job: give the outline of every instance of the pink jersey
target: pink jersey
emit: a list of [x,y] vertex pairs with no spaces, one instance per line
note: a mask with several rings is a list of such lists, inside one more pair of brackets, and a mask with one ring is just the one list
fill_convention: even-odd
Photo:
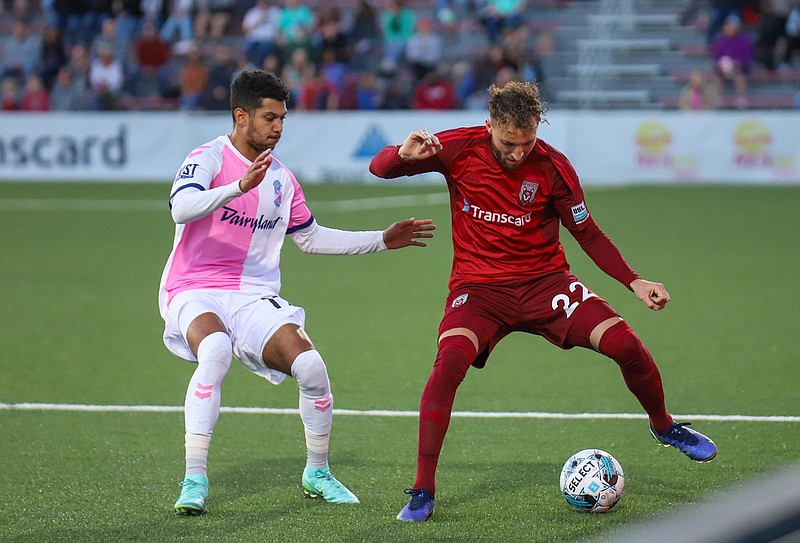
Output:
[[[266,294],[280,294],[280,253],[286,234],[313,225],[314,219],[306,204],[302,189],[289,169],[274,158],[262,182],[256,189],[236,197],[209,214],[186,224],[177,224],[173,247],[162,276],[159,295],[159,303],[162,316],[166,315],[167,305],[177,293],[193,289],[246,290]],[[181,190],[207,190],[238,183],[252,163],[235,149],[227,136],[221,136],[191,151],[180,168],[172,187],[170,202]]]

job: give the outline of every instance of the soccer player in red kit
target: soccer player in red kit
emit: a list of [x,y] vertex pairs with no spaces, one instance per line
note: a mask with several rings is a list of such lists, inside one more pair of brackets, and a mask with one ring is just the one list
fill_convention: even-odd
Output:
[[717,446],[705,436],[672,419],[666,409],[660,373],[650,353],[620,315],[571,273],[559,237],[559,224],[565,227],[599,268],[630,290],[653,311],[662,310],[670,299],[664,285],[638,277],[590,215],[578,177],[567,157],[536,136],[545,108],[535,83],[510,82],[501,88],[493,85],[489,90],[488,108],[490,119],[482,126],[452,129],[433,134],[415,129],[400,146],[386,146],[371,160],[370,172],[385,179],[437,171],[445,176],[450,194],[454,258],[444,315],[439,328],[437,357],[421,397],[416,481],[413,488],[405,491],[411,498],[396,518],[403,521],[426,521],[434,511],[435,471],[449,422],[456,391],[470,366],[483,367],[494,346],[513,330],[537,334],[563,349],[578,347],[594,349],[618,363],[625,382],[649,416],[651,434],[661,444],[674,446],[693,460],[705,462],[716,456]]

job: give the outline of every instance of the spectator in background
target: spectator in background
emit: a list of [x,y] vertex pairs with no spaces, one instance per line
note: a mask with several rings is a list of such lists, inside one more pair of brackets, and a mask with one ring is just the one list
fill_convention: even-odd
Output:
[[195,45],[188,50],[184,66],[180,69],[179,78],[179,99],[180,109],[185,111],[196,110],[200,104],[200,99],[207,88],[209,76],[209,70],[205,63],[199,50]]
[[208,81],[208,85],[201,98],[200,107],[205,110],[226,111],[230,110],[230,86],[238,65],[234,54],[230,47],[221,45],[216,48],[213,64],[209,71]]
[[162,39],[169,43],[189,42],[193,37],[194,32],[193,25],[193,12],[194,0],[166,0],[168,7],[168,15],[161,29],[160,34]]
[[114,56],[121,64],[124,73],[127,73],[130,42],[118,34],[116,20],[112,18],[105,18],[102,23],[100,34],[96,36],[92,43],[92,56],[98,56],[101,46],[106,45],[112,49]]
[[170,45],[159,35],[156,25],[153,21],[145,19],[142,25],[141,34],[136,41],[133,48],[135,61],[137,68],[131,81],[130,88],[133,95],[139,97],[156,97],[161,95],[167,86],[166,82],[169,76],[167,72],[171,53]]
[[112,16],[116,23],[117,33],[125,43],[130,43],[134,42],[143,17],[142,0],[112,0],[111,10]]
[[168,42],[161,37],[156,26],[152,21],[146,20],[143,24],[141,34],[136,41],[134,45],[134,55],[136,62],[140,69],[147,69],[155,71],[160,69],[167,64],[171,54],[171,48]]
[[81,23],[81,30],[79,38],[85,44],[90,45],[101,31],[102,25],[104,21],[112,16],[111,11],[111,0],[84,0],[85,10]]
[[37,112],[44,112],[50,110],[49,99],[49,94],[44,85],[42,78],[37,74],[32,74],[27,80],[24,92],[21,99],[20,108],[22,111]]
[[735,16],[729,16],[725,21],[722,32],[714,41],[712,45],[712,55],[718,87],[722,89],[726,81],[733,81],[736,95],[735,100],[736,107],[741,109],[747,107],[747,76],[750,70],[754,51],[753,43],[750,37],[741,30],[741,20]]
[[794,4],[787,17],[785,27],[786,49],[783,55],[782,67],[789,68],[792,66],[792,58],[795,51],[800,52],[800,1],[795,0]]
[[709,0],[708,13],[707,44],[712,44],[722,28],[726,19],[732,16],[737,17],[740,21],[743,15],[742,8],[743,0]]
[[349,59],[350,54],[350,50],[348,38],[341,16],[338,10],[333,9],[322,12],[318,18],[318,23],[313,35],[314,57],[318,61],[322,59],[326,56],[326,52],[332,53],[327,56],[329,62],[335,62],[341,64],[343,70]]
[[532,41],[529,36],[529,30],[523,25],[518,27],[508,30],[503,37],[502,42],[503,53],[507,64],[511,65],[518,73],[523,81],[536,82],[541,94],[544,89],[545,76],[541,61],[538,52],[529,45]]
[[421,80],[429,73],[435,70],[443,58],[443,40],[439,33],[434,31],[434,24],[432,19],[427,17],[422,17],[417,20],[416,30],[409,39],[406,45],[405,52],[405,58],[413,71],[416,79]]
[[784,46],[786,24],[790,8],[788,0],[760,0],[759,5],[759,21],[758,32],[755,44],[756,59],[767,69],[772,71],[777,68],[777,58],[779,46]]
[[3,62],[2,77],[13,76],[21,82],[25,80],[29,75],[37,71],[42,53],[42,45],[41,38],[30,32],[30,26],[27,21],[18,19],[13,22],[11,28],[11,35],[5,39],[3,46]]
[[146,22],[151,22],[158,29],[160,29],[165,19],[165,7],[164,0],[133,0],[135,1],[139,1],[142,12],[142,25]]
[[682,90],[679,100],[679,109],[687,111],[715,110],[719,104],[719,87],[712,82],[707,81],[702,72],[695,71],[690,74],[690,79]]
[[67,65],[71,72],[74,80],[81,83],[88,91],[89,87],[89,77],[91,68],[92,60],[87,46],[81,43],[77,43],[70,48],[69,53],[69,59]]
[[0,84],[0,100],[2,100],[2,107],[3,111],[15,111],[20,109],[18,80],[13,77],[5,77]]
[[525,0],[487,0],[486,5],[481,11],[480,18],[485,28],[488,40],[492,43],[499,43],[503,33],[507,29],[511,29],[516,28],[524,22],[524,16]]
[[339,95],[336,86],[326,78],[324,72],[319,68],[311,67],[307,73],[307,75],[302,84],[300,99],[298,104],[299,109],[308,111],[319,110],[333,111],[338,109],[339,105]]
[[50,111],[78,111],[88,109],[90,101],[88,92],[85,85],[79,81],[75,81],[69,68],[63,66],[58,72],[50,93]]
[[348,34],[348,40],[351,48],[350,59],[350,68],[357,71],[365,71],[376,67],[372,62],[379,54],[381,47],[381,31],[376,10],[368,0],[359,0],[354,10],[352,22]]
[[262,70],[268,73],[272,73],[278,75],[282,73],[283,64],[279,55],[275,54],[270,54],[265,57],[262,63]]
[[302,92],[302,85],[307,73],[313,69],[307,50],[303,49],[295,49],[288,62],[284,64],[281,74],[281,78],[289,89],[291,98],[290,102],[296,106],[300,104],[300,99]]
[[404,58],[406,44],[416,30],[416,14],[412,9],[405,7],[403,0],[389,0],[380,15],[381,28],[383,39],[384,59],[385,67],[392,72]]
[[344,91],[346,72],[346,67],[345,63],[338,60],[334,49],[325,49],[322,53],[322,57],[317,66],[324,76],[326,80],[333,84],[336,89],[336,93],[341,97]]
[[473,61],[474,69],[475,87],[481,89],[488,89],[489,85],[495,82],[495,78],[498,72],[504,68],[509,67],[516,70],[516,66],[511,60],[507,58],[506,53],[502,46],[498,44],[491,44],[485,55],[476,55]]
[[65,48],[69,49],[74,45],[80,42],[79,37],[81,33],[81,24],[85,11],[85,3],[81,0],[54,0],[54,6],[59,28],[64,38]]
[[234,0],[198,0],[196,5],[197,11],[195,18],[195,38],[200,41],[204,41],[207,37],[214,41],[218,41],[223,38],[233,16],[234,6]]
[[362,72],[359,77],[356,95],[356,108],[359,110],[375,110],[379,109],[381,101],[381,94],[379,80],[377,76],[372,72]]
[[244,51],[248,60],[257,66],[261,66],[268,55],[279,54],[280,50],[277,43],[281,10],[269,0],[257,0],[254,6],[246,12],[242,21],[242,29],[244,36]]
[[412,103],[413,109],[420,110],[449,110],[454,108],[456,104],[455,94],[452,83],[445,72],[440,70],[429,72],[417,86],[414,92]]
[[43,82],[47,88],[51,88],[56,78],[59,69],[67,63],[67,57],[60,30],[55,26],[48,26],[43,29],[42,38],[41,53],[39,63],[39,72],[42,76]]
[[92,60],[89,75],[89,80],[91,91],[97,98],[98,110],[111,110],[118,109],[124,82],[122,63],[115,57],[113,49],[108,44],[101,44],[98,51],[97,57]]
[[294,50],[301,48],[306,49],[310,58],[312,50],[312,45],[311,38],[315,23],[314,14],[309,8],[299,4],[298,0],[285,0],[285,4],[281,10],[279,21],[279,43],[283,50],[284,58],[288,61],[292,57]]

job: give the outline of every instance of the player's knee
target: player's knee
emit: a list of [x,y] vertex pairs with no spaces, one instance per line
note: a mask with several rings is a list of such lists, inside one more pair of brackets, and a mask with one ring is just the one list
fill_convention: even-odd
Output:
[[207,336],[199,343],[197,351],[198,364],[214,364],[226,367],[230,367],[232,356],[232,345],[229,337],[224,332],[215,332]]
[[456,359],[467,360],[470,364],[477,354],[473,340],[464,335],[450,335],[443,338],[440,342],[438,348],[438,354],[437,359]]
[[643,359],[649,357],[647,352],[641,341],[631,328],[625,321],[621,321],[605,331],[599,341],[599,349],[601,353],[611,358],[621,365],[632,365],[637,363]]
[[322,397],[329,393],[329,382],[326,365],[318,351],[314,350],[310,350],[302,353],[296,357],[292,364],[291,369],[292,376],[297,380],[301,393],[310,397]]
[[432,379],[438,380],[442,383],[450,383],[450,385],[456,387],[462,382],[466,375],[466,373],[477,354],[473,343],[471,339],[461,335],[453,335],[445,338],[440,341],[437,355],[433,370]]

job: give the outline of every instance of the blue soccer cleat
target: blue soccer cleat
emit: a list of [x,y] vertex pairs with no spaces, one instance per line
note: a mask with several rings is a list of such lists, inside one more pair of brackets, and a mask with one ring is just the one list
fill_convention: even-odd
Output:
[[314,499],[320,496],[330,503],[360,503],[358,498],[346,487],[331,474],[330,469],[326,466],[322,468],[316,468],[306,465],[302,477],[303,494],[307,497]]
[[426,489],[406,489],[404,492],[410,496],[409,502],[404,507],[396,516],[397,520],[408,522],[423,522],[428,520],[434,512],[435,506],[434,494]]
[[693,460],[700,462],[709,462],[717,455],[717,447],[713,441],[704,435],[689,428],[690,423],[681,423],[673,422],[669,429],[662,433],[655,432],[651,426],[650,431],[655,440],[664,446],[672,446],[678,448],[680,451]]
[[184,481],[180,483],[182,489],[174,507],[177,515],[199,515],[206,512],[205,504],[208,493],[208,478],[203,475],[186,475]]

